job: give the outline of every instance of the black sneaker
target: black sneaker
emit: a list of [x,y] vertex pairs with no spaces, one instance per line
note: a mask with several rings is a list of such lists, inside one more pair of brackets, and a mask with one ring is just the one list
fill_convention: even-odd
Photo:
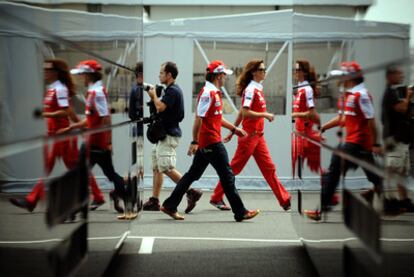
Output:
[[109,194],[110,198],[114,203],[114,209],[119,213],[124,213],[124,209],[120,206],[120,199],[115,190],[111,190]]
[[186,210],[185,208],[185,213],[188,213],[192,211],[196,205],[196,202],[201,198],[202,194],[203,194],[201,190],[191,189],[190,189],[186,192],[187,196],[187,200],[188,204]]
[[410,212],[410,213],[414,212],[414,205],[410,198],[406,198],[406,199],[400,201],[400,205],[402,209],[403,208],[405,212]]
[[400,214],[404,212],[405,210],[402,206],[402,202],[394,198],[390,198],[390,199],[385,198],[383,204],[383,206],[384,214],[387,215],[395,216]]
[[143,205],[143,210],[146,211],[160,211],[160,206],[159,199],[154,197],[150,197],[148,201],[146,201]]
[[285,210],[283,211],[287,211],[291,210],[291,204],[290,197],[288,201],[286,201],[286,203],[281,207]]
[[370,189],[370,190],[363,192],[360,194],[371,206],[373,201],[374,195],[374,190]]
[[21,199],[15,198],[9,198],[9,201],[14,205],[20,208],[22,208],[28,210],[29,212],[33,212],[35,205],[30,203],[26,198],[19,198]]
[[215,207],[220,210],[225,211],[231,210],[231,207],[227,206],[226,204],[223,200],[219,201],[216,201],[210,200],[210,204],[214,206]]
[[90,205],[90,210],[93,211],[97,209],[98,207],[102,206],[105,202],[105,200],[98,201],[94,200],[93,200]]

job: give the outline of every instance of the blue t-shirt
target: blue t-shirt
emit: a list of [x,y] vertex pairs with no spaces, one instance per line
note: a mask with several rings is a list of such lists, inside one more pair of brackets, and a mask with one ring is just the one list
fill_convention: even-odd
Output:
[[169,136],[181,137],[182,132],[179,126],[179,122],[183,121],[184,115],[184,103],[183,94],[181,89],[177,84],[172,84],[166,88],[160,100],[167,106],[165,110],[159,114],[161,118],[162,118],[166,132]]
[[[141,85],[135,85],[132,89],[130,94],[129,105],[129,118],[132,120],[142,119],[143,117],[143,86]],[[136,128],[136,132],[134,132],[134,136],[143,136],[143,122],[138,122]]]

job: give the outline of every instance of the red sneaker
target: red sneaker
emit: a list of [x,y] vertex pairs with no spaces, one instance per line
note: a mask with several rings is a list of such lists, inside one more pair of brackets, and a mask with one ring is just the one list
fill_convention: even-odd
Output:
[[336,193],[332,196],[331,201],[331,205],[334,206],[338,205],[339,203],[339,201],[340,197],[338,193]]
[[318,210],[304,210],[304,214],[310,219],[317,221],[321,220],[321,212]]

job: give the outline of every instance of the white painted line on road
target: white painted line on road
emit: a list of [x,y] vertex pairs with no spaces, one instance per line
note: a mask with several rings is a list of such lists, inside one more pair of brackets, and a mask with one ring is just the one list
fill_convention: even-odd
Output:
[[380,238],[381,241],[394,242],[414,242],[414,239],[404,239],[388,238]]
[[[32,240],[26,241],[28,240],[16,241],[0,241],[0,244],[32,244],[43,243],[60,242],[64,240],[60,238],[51,238],[53,239],[37,240]],[[128,231],[122,236],[118,236],[98,237],[91,237],[86,239],[91,240],[113,240],[118,239],[118,241],[121,237],[125,237],[126,238],[129,233],[129,231]]]
[[[338,239],[320,239],[322,240],[313,239],[315,240],[302,238],[298,239],[259,239],[237,238],[229,238],[207,237],[171,237],[161,236],[157,237],[139,236],[128,236],[128,231],[121,236],[93,237],[89,237],[88,240],[112,240],[121,238],[120,243],[126,238],[129,239],[144,239],[142,240],[148,239],[149,243],[152,239],[152,245],[155,239],[174,240],[193,240],[226,241],[254,242],[295,243],[305,242],[316,243],[324,243],[343,242],[357,240],[357,238],[353,237]],[[64,240],[56,237],[52,239],[41,240],[21,241],[0,241],[0,244],[31,244],[44,243],[59,242]],[[381,241],[392,242],[414,242],[414,238],[407,238],[403,239],[397,238],[380,238]]]
[[87,239],[89,240],[112,240],[119,239],[123,236],[109,236],[107,237],[91,237]]
[[126,231],[119,240],[114,249],[117,250],[121,247],[123,243],[130,233],[130,231]]
[[[155,239],[155,237],[143,237],[142,240],[140,248],[138,252],[138,254],[152,254],[153,247]],[[129,236],[128,238],[130,238]]]
[[147,238],[157,239],[172,240],[198,240],[219,241],[229,241],[250,242],[266,242],[285,243],[299,243],[302,241],[298,239],[259,239],[237,238],[229,238],[207,237],[173,237],[159,236],[155,237],[139,236],[128,236],[128,239],[141,239],[145,240]]
[[[151,238],[167,240],[195,240],[218,241],[225,241],[248,242],[254,242],[277,243],[299,243],[303,242],[314,243],[332,243],[352,241],[359,240],[355,237],[342,238],[334,239],[307,239],[303,238],[297,239],[260,239],[238,238],[230,238],[208,237],[172,237],[160,236],[156,237],[138,236],[128,236],[128,239],[140,239]],[[380,238],[381,241],[396,242],[414,242],[414,239],[385,238]]]
[[301,238],[301,242],[302,241],[310,243],[331,243],[351,241],[357,240],[357,238],[355,237],[349,237],[349,238],[331,239],[309,239]]
[[55,239],[40,240],[24,241],[0,241],[0,244],[30,244],[43,243],[58,242],[63,241],[63,239],[59,239],[55,238]]

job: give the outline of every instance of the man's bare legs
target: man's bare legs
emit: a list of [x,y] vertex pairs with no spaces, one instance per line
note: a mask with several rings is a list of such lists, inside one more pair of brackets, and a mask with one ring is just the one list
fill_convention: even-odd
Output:
[[[181,178],[182,178],[182,174],[174,168],[169,170],[162,173],[157,170],[153,170],[153,191],[152,196],[144,205],[144,210],[157,211],[159,210],[159,198],[161,191],[163,183],[164,178],[163,174],[167,175],[176,185]],[[196,203],[200,198],[202,194],[201,190],[189,189],[187,193],[188,206],[186,210],[186,213],[190,212],[195,206]]]

